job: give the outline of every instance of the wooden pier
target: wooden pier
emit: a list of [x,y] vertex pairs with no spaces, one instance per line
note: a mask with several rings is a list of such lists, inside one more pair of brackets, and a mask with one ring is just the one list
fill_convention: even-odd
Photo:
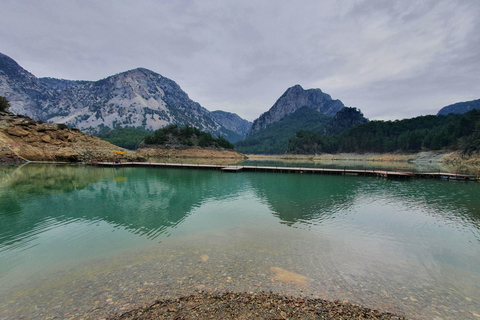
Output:
[[469,181],[479,181],[478,175],[459,173],[423,171],[416,171],[412,169],[396,169],[392,170],[360,169],[317,168],[303,167],[260,166],[230,165],[187,164],[179,163],[161,163],[139,162],[91,162],[92,165],[107,167],[148,167],[171,168],[193,169],[216,170],[227,172],[238,172],[242,171],[253,172],[269,172],[288,173],[311,174],[349,175],[364,176],[378,176],[388,178],[424,178]]

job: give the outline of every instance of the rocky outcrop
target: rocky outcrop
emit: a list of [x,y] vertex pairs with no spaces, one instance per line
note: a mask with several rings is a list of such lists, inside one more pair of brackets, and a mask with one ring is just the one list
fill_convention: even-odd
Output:
[[49,78],[37,78],[25,70],[12,59],[0,53],[0,95],[6,97],[11,103],[10,111],[28,116],[34,119],[52,123],[64,123],[71,127],[76,127],[87,133],[93,134],[106,127],[111,129],[121,127],[141,127],[148,130],[155,130],[170,124],[189,125],[211,133],[215,136],[221,135],[229,139],[232,131],[236,134],[243,135],[242,131],[237,132],[234,126],[228,129],[216,120],[212,113],[196,102],[192,101],[184,91],[173,81],[159,74],[144,68],[139,68],[114,75],[98,81],[77,81]]
[[[12,163],[30,161],[45,161],[76,162],[97,159],[112,161],[117,160],[121,157],[126,160],[142,160],[134,152],[122,149],[96,137],[88,135],[74,128],[70,129],[65,124],[53,124],[35,121],[29,117],[23,116],[19,116],[6,112],[0,112],[0,162]],[[126,152],[125,156],[110,152],[113,150]]]
[[476,109],[476,110],[480,110],[480,99],[477,100],[469,101],[465,102],[461,102],[446,106],[439,110],[440,111],[436,114],[439,115],[458,114],[462,114],[470,111]]
[[299,85],[295,85],[287,90],[268,111],[264,113],[257,119],[253,123],[247,134],[247,138],[256,134],[274,123],[278,122],[302,107],[307,107],[329,116],[333,116],[344,107],[343,103],[339,100],[333,100],[329,95],[324,93],[319,89],[311,89],[305,90]]

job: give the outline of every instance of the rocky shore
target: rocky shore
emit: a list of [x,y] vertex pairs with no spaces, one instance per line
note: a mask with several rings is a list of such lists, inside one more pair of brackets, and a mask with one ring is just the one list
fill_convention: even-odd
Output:
[[385,312],[373,310],[348,303],[334,302],[318,299],[311,299],[287,297],[271,293],[233,293],[229,292],[221,294],[203,293],[174,299],[158,301],[149,306],[133,310],[108,319],[112,320],[157,319],[286,319],[391,319],[405,319],[404,317]]
[[98,158],[113,161],[119,158],[119,154],[110,152],[114,150],[125,152],[121,157],[131,160],[140,160],[134,152],[123,149],[93,136],[88,135],[74,128],[69,129],[65,124],[51,124],[33,120],[31,118],[6,112],[0,112],[0,159],[8,163],[14,163],[32,161],[69,162],[80,162]]
[[[133,151],[121,148],[94,136],[88,135],[74,128],[69,128],[63,124],[53,124],[36,121],[31,118],[6,112],[0,112],[0,163],[7,164],[18,164],[30,161],[65,162],[83,162],[97,159],[104,161],[158,161],[177,158],[187,159],[191,158],[202,159],[229,159],[235,161],[243,160],[245,156],[233,150],[203,149],[199,148],[179,149],[144,148]],[[120,151],[120,153],[111,151]]]

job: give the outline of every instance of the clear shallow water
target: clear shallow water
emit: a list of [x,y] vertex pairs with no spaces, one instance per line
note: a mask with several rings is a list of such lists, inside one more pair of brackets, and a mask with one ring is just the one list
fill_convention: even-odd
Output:
[[[200,291],[272,291],[286,294],[344,300],[370,307],[401,313],[415,319],[476,319],[480,312],[480,184],[429,180],[391,180],[363,177],[269,173],[225,173],[213,171],[147,168],[128,168],[116,169],[74,166],[29,165],[21,167],[0,167],[0,319],[86,316],[91,319],[127,310],[163,297],[171,297]],[[309,277],[305,285],[281,282],[271,270],[272,266]]]

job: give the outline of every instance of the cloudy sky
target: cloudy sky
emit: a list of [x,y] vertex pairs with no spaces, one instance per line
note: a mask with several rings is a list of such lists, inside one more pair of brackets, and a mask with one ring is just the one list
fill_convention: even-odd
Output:
[[211,111],[219,109],[236,113],[251,121],[269,109],[288,87],[299,84],[305,89],[319,88],[349,106],[360,108],[367,118],[391,120],[436,113],[441,107],[457,102],[480,99],[480,0],[387,0],[271,0],[211,0],[194,1],[140,0],[133,1],[109,0],[0,0],[0,52],[9,56],[37,77],[52,77],[77,80],[96,80],[137,67],[145,67],[177,82],[190,97]]

